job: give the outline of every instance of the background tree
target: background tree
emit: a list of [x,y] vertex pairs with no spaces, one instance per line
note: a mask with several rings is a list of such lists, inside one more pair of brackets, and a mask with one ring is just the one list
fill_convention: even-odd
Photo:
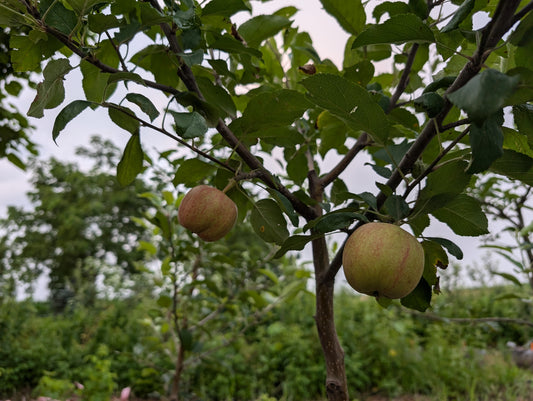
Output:
[[32,189],[27,195],[32,207],[9,207],[6,218],[2,220],[3,233],[1,244],[2,270],[1,274],[4,290],[13,293],[18,282],[33,285],[42,274],[48,275],[51,300],[57,310],[62,310],[74,295],[79,295],[81,301],[89,304],[93,302],[97,292],[96,281],[99,274],[104,274],[107,266],[116,266],[126,278],[137,271],[135,264],[142,256],[142,252],[137,250],[137,243],[143,236],[143,230],[129,218],[148,205],[147,200],[137,197],[138,193],[149,189],[145,182],[137,180],[135,184],[122,189],[108,167],[116,164],[120,155],[117,148],[109,141],[92,138],[92,149],[79,149],[79,153],[87,155],[94,154],[98,155],[89,171],[84,171],[75,163],[70,163],[52,158],[47,161],[34,160],[30,165]]
[[500,230],[489,235],[484,240],[487,248],[493,249],[498,254],[513,265],[513,273],[493,271],[492,273],[496,274],[520,286],[525,278],[530,288],[533,288],[533,245],[531,238],[533,227],[530,221],[532,208],[530,195],[532,190],[531,186],[499,176],[488,176],[476,181],[476,185],[472,186],[472,193],[479,199],[486,214],[492,218],[496,224],[502,225]]
[[[334,281],[341,266],[343,245],[330,257],[326,235],[332,232],[351,233],[360,224],[377,219],[398,224],[407,223],[417,237],[421,237],[426,256],[424,275],[415,291],[400,301],[406,307],[424,310],[431,304],[432,289],[438,291],[437,267],[448,264],[448,253],[460,258],[463,252],[448,239],[423,236],[432,216],[448,225],[457,235],[476,236],[487,233],[487,219],[478,201],[465,192],[474,175],[489,170],[530,184],[532,159],[524,148],[504,139],[511,134],[523,139],[525,132],[502,130],[504,106],[526,105],[532,100],[531,34],[533,2],[516,0],[479,2],[437,1],[384,2],[375,7],[367,24],[366,4],[360,1],[322,0],[323,6],[350,35],[341,69],[317,55],[308,34],[291,25],[296,8],[287,6],[270,15],[254,16],[238,26],[231,22],[235,13],[251,9],[249,2],[220,0],[198,3],[192,0],[172,1],[33,1],[2,0],[0,25],[28,27],[29,33],[12,40],[12,54],[25,55],[17,69],[35,71],[44,60],[43,79],[28,113],[33,117],[43,117],[45,109],[57,107],[64,101],[64,79],[73,68],[81,69],[85,99],[76,100],[59,111],[52,133],[54,140],[66,127],[69,121],[87,108],[105,108],[114,124],[132,133],[116,172],[119,182],[128,185],[143,168],[142,138],[156,130],[197,154],[179,165],[173,184],[191,187],[205,181],[224,189],[230,180],[238,184],[230,194],[239,206],[241,220],[248,217],[259,237],[278,246],[275,257],[312,243],[316,299],[315,322],[325,358],[327,395],[330,400],[349,400],[343,350],[336,331],[333,310]],[[372,167],[379,175],[374,192],[361,192],[355,178],[365,170],[352,163],[364,151],[372,157]],[[321,162],[330,151],[338,153],[338,164],[322,172]],[[488,13],[488,23],[474,31],[472,17],[480,12]],[[387,59],[394,63],[393,73],[378,72],[374,63]],[[141,36],[151,43],[130,56],[130,44]],[[251,184],[263,190],[253,200]],[[158,104],[161,93],[169,97],[168,103]],[[129,107],[141,107],[136,113]]]

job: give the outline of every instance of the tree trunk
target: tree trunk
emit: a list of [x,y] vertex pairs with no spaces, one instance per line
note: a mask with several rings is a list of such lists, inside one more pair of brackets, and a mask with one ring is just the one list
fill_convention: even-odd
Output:
[[316,310],[315,319],[319,337],[325,359],[326,367],[326,388],[327,396],[329,401],[349,401],[349,397],[347,383],[344,361],[344,352],[340,344],[335,327],[333,302],[334,298],[334,278],[329,280],[324,281],[323,277],[329,266],[329,259],[327,246],[325,238],[322,237],[312,242],[313,258],[315,271],[316,291]]
[[183,371],[184,355],[184,350],[180,340],[177,358],[175,362],[175,371],[172,380],[171,391],[169,399],[171,401],[179,401],[179,393],[180,387],[181,375]]

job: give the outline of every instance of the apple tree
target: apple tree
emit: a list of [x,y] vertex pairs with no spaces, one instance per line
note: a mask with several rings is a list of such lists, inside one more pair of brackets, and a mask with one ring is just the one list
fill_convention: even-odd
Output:
[[[330,400],[349,400],[342,345],[336,333],[333,309],[334,283],[342,264],[343,242],[359,226],[373,220],[403,225],[420,240],[425,254],[423,275],[414,291],[400,300],[403,306],[423,311],[431,305],[432,294],[439,291],[437,269],[446,267],[450,254],[460,259],[463,251],[449,239],[424,235],[432,219],[438,219],[460,236],[486,235],[489,226],[479,200],[466,192],[478,174],[497,174],[532,184],[533,153],[530,146],[531,131],[527,125],[514,125],[515,110],[525,111],[530,119],[533,94],[533,2],[528,0],[427,0],[373,2],[334,0],[321,0],[322,6],[349,35],[341,66],[319,56],[308,33],[300,31],[293,20],[298,8],[287,6],[267,15],[251,14],[253,1],[229,0],[0,0],[0,26],[7,28],[25,27],[9,40],[14,71],[42,71],[42,80],[27,115],[41,119],[47,109],[59,108],[51,136],[68,135],[68,123],[82,112],[108,117],[118,128],[131,133],[116,173],[121,184],[128,185],[143,169],[144,151],[154,135],[165,135],[190,156],[178,166],[172,181],[181,191],[204,183],[226,190],[238,207],[238,225],[247,220],[260,238],[273,245],[273,258],[311,245],[316,295],[316,325],[326,364],[325,392]],[[79,98],[65,105],[65,79],[81,77],[82,93]],[[376,174],[373,190],[361,188],[361,177]],[[331,234],[343,235],[340,247],[328,247]],[[393,301],[380,297],[383,305]],[[381,71],[385,61],[390,69]]]

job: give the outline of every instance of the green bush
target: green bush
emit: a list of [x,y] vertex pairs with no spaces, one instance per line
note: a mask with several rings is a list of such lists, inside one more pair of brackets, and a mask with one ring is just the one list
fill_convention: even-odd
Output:
[[[505,343],[510,340],[520,343],[533,336],[532,328],[506,323],[458,324],[432,320],[393,306],[384,310],[372,298],[356,296],[352,291],[340,292],[336,299],[337,328],[344,350],[351,395],[378,393],[389,396],[410,393],[428,394],[437,399],[506,400],[515,399],[531,390],[528,380],[532,380],[532,373],[516,369],[505,352]],[[102,400],[129,385],[136,397],[150,397],[167,394],[167,382],[174,367],[168,353],[174,352],[169,343],[163,343],[144,322],[147,316],[157,316],[152,299],[138,297],[119,301],[100,301],[96,308],[75,307],[60,315],[52,315],[45,305],[28,301],[6,304],[0,309],[0,397],[6,398],[28,387],[35,389],[34,394],[52,396],[60,400],[77,380],[84,384],[83,398],[89,400]],[[301,294],[271,310],[257,325],[249,326],[241,336],[222,331],[209,333],[208,340],[197,353],[201,358],[188,360],[181,382],[181,399],[186,400],[200,399],[219,400],[256,400],[271,397],[281,400],[325,399],[323,387],[325,370],[314,322],[314,297],[308,293]],[[507,288],[458,290],[452,294],[438,296],[432,313],[452,317],[502,316],[531,319],[531,309],[517,300],[495,300]]]

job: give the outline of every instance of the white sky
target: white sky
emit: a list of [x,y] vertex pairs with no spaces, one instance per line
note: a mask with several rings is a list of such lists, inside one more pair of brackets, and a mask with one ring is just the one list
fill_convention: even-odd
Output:
[[[31,123],[37,127],[32,136],[33,140],[41,145],[41,157],[46,158],[50,156],[66,159],[74,159],[74,148],[86,143],[90,135],[97,134],[113,140],[123,149],[130,135],[114,125],[103,110],[95,112],[87,110],[68,125],[59,138],[57,147],[52,140],[51,133],[55,118],[61,107],[53,110],[46,110],[43,119],[30,119]],[[319,0],[275,0],[265,3],[253,2],[256,14],[266,14],[286,6],[294,5],[300,9],[294,18],[294,26],[298,26],[300,30],[309,32],[313,40],[315,48],[322,59],[328,58],[341,66],[345,43],[348,36],[331,16],[323,10]],[[4,160],[0,160],[0,167],[3,172],[0,177],[0,215],[5,215],[6,205],[27,205],[25,193],[30,189],[26,174]],[[443,236],[457,243],[465,253],[465,263],[479,262],[482,253],[478,250],[479,240],[474,238],[456,236],[446,227],[438,223],[433,225],[426,235]],[[76,70],[68,75],[65,83],[67,98],[63,106],[76,99],[82,98],[80,75]],[[175,143],[159,134],[144,131],[143,144],[145,148],[169,149],[175,147]],[[357,188],[351,188],[355,192],[370,191],[375,193],[374,178],[371,174],[362,176],[359,164],[357,170],[351,169],[352,173],[347,172],[344,177],[348,183],[353,173],[357,172]],[[26,91],[17,103],[21,111],[26,111],[35,95],[32,91]],[[247,18],[247,14],[240,13],[236,19]],[[363,170],[370,173],[371,169],[367,167]]]

